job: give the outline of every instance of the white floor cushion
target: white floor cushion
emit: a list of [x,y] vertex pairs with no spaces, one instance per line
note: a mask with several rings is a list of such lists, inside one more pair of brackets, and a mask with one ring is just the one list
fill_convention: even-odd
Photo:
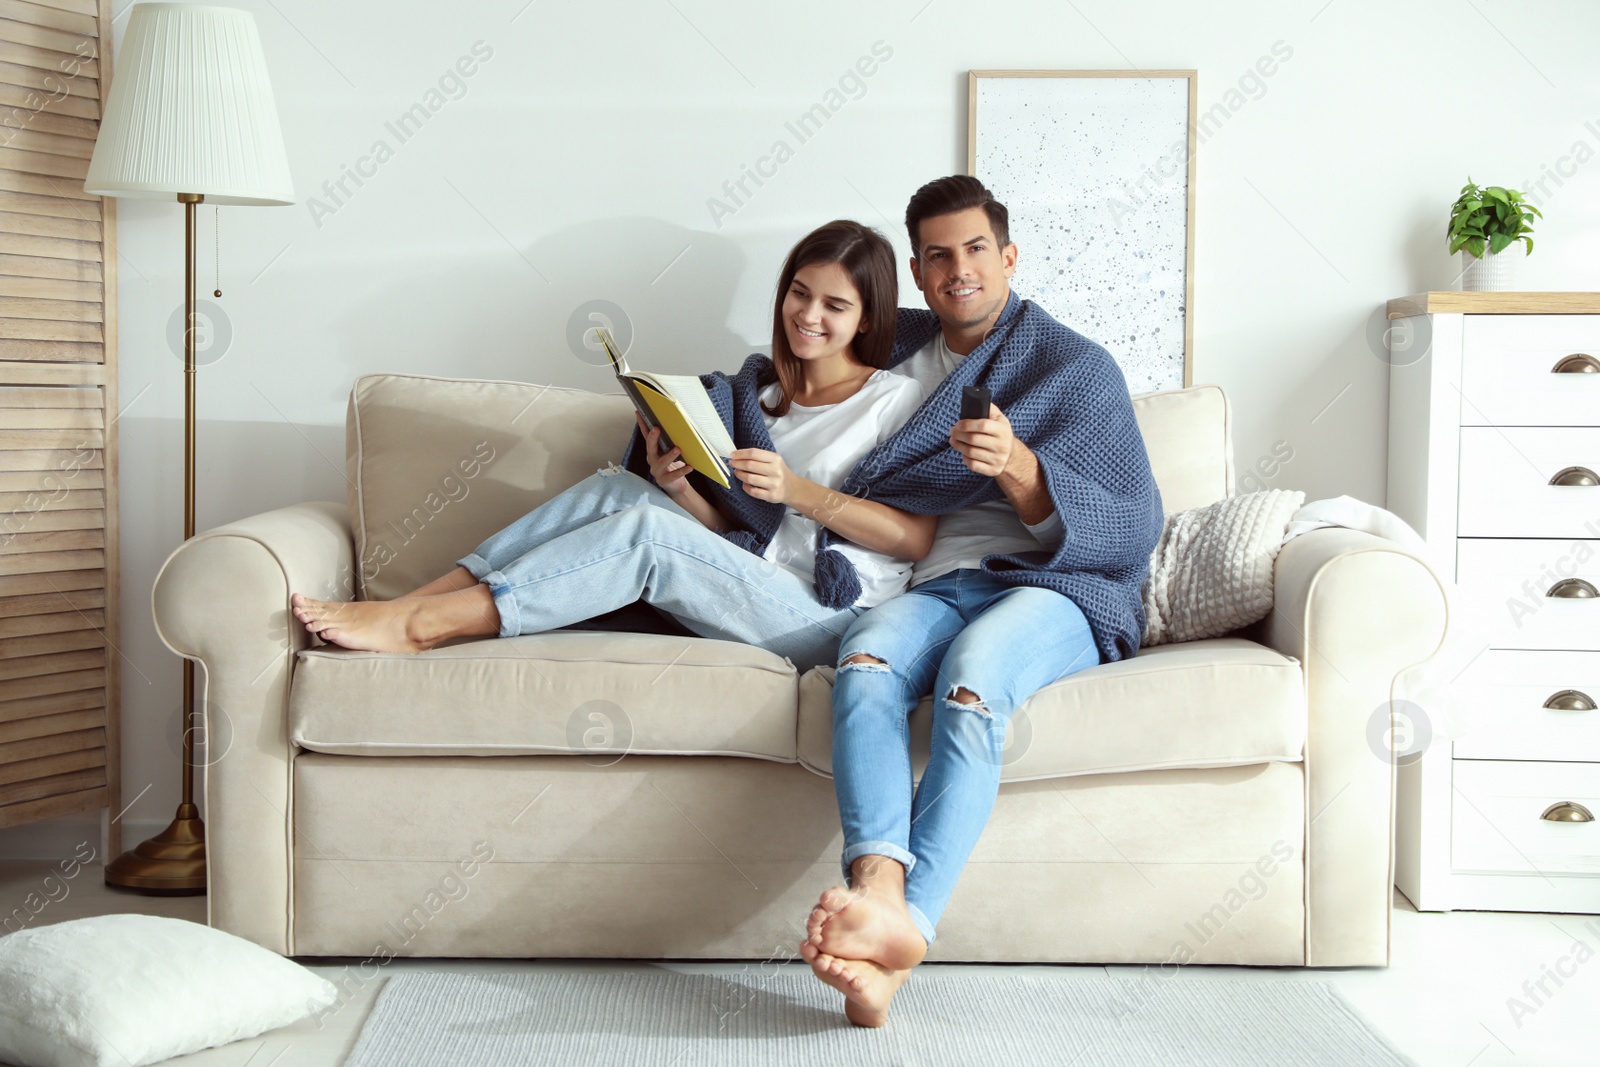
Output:
[[184,920],[116,913],[25,930],[0,938],[0,1061],[24,1067],[137,1067],[245,1038],[292,1023],[335,1003],[337,988],[304,967],[241,938]]

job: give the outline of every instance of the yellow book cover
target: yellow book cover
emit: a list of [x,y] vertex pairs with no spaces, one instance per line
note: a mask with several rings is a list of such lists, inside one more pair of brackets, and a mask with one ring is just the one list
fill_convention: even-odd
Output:
[[730,470],[723,461],[735,446],[700,380],[694,376],[652,374],[631,371],[608,330],[600,326],[596,330],[621,385],[638,410],[647,428],[661,427],[661,449],[679,448],[681,458],[692,468],[725,488],[730,488]]

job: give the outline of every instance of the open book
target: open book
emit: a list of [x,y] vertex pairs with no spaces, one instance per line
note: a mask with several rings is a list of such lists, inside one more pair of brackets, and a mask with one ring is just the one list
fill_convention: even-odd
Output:
[[609,330],[596,326],[595,331],[605,350],[620,384],[634,404],[647,428],[661,427],[660,448],[664,452],[678,446],[681,459],[695,470],[726,488],[730,487],[730,470],[724,462],[735,446],[705,388],[696,376],[655,374],[631,371]]

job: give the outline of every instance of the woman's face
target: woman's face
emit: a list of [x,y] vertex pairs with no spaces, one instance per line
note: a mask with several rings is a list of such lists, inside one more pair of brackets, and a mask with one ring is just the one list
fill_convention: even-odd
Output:
[[810,361],[829,357],[847,351],[857,335],[864,330],[861,297],[845,269],[839,263],[808,264],[798,270],[783,300],[783,322],[790,349],[798,359]]

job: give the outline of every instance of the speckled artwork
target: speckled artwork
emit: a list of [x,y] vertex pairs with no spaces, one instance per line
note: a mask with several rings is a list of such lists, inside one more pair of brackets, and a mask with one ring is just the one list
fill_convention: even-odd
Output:
[[1116,77],[1094,76],[992,77],[976,77],[974,172],[1009,210],[1011,238],[1020,251],[1012,288],[1079,332],[1103,345],[1120,364],[1132,394],[1183,387],[1185,376],[1189,81],[1187,77]]

